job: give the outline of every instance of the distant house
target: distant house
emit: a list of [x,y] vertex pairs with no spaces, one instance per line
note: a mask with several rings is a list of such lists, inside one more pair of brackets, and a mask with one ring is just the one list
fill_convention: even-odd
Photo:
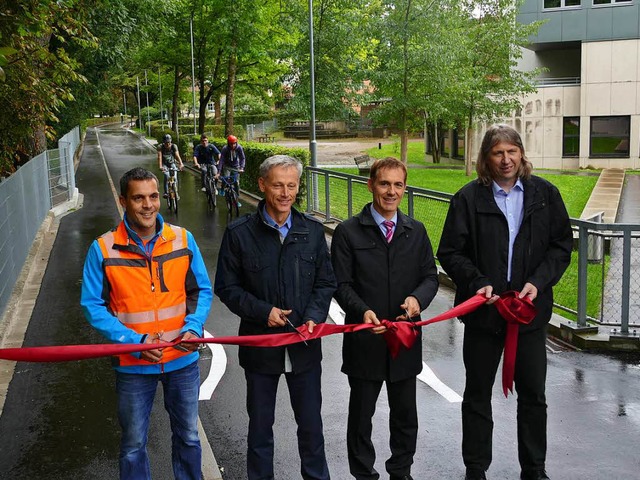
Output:
[[[536,67],[545,67],[549,70],[540,76],[537,93],[525,97],[521,108],[507,121],[521,133],[528,156],[536,168],[574,168],[591,166],[598,167],[640,168],[640,0],[524,0],[517,20],[524,25],[539,20],[546,20],[523,54],[520,69],[527,70]],[[474,143],[477,147],[484,130],[478,127],[478,137]]]

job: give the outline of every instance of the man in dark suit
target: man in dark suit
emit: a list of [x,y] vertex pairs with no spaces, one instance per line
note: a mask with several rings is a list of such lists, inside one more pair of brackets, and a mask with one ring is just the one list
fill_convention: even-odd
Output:
[[350,472],[357,479],[379,479],[379,473],[374,469],[375,451],[371,440],[372,420],[382,383],[386,382],[390,415],[390,438],[391,456],[386,462],[386,469],[392,480],[411,480],[411,467],[416,449],[418,425],[416,403],[416,377],[422,369],[421,333],[411,349],[402,351],[395,359],[391,357],[382,333],[387,329],[379,323],[381,319],[408,321],[419,318],[420,312],[430,304],[438,289],[437,271],[429,238],[423,224],[407,216],[397,209],[405,191],[407,172],[405,165],[394,158],[388,157],[373,164],[367,186],[372,195],[372,203],[367,204],[359,214],[339,225],[335,230],[332,241],[332,261],[338,284],[335,298],[346,313],[346,324],[368,323],[378,325],[371,331],[356,332],[343,336],[343,371],[349,377],[350,395],[347,434],[347,444]]
[[[547,407],[545,396],[546,366],[546,326],[551,317],[553,302],[552,288],[559,280],[571,261],[572,235],[569,217],[557,188],[544,179],[531,175],[532,165],[526,158],[520,135],[509,125],[492,125],[485,134],[476,163],[478,178],[462,188],[452,199],[438,250],[438,260],[456,285],[456,305],[477,294],[486,295],[488,305],[497,300],[497,295],[509,290],[518,290],[520,298],[527,297],[534,302],[538,313],[530,325],[519,325],[514,381],[518,399],[517,415],[518,449],[522,480],[543,480],[549,478],[545,472]],[[462,452],[467,480],[483,480],[492,459],[492,434],[493,426],[491,404],[492,387],[505,343],[506,323],[494,307],[486,305],[461,319],[465,324],[463,351],[466,379],[462,408]]]
[[[325,322],[335,287],[335,278],[332,270],[322,224],[293,208],[299,188],[303,165],[294,158],[282,154],[268,157],[261,165],[258,184],[265,197],[259,203],[256,212],[241,218],[227,226],[219,253],[215,284],[215,292],[229,309],[240,317],[239,335],[258,335],[289,332],[305,323],[311,333],[315,325]],[[321,412],[321,339],[280,347],[239,347],[240,365],[244,368],[247,387],[247,411],[249,419],[247,458],[247,476],[249,480],[274,479],[274,445],[273,428],[278,385],[281,375],[285,377],[297,426],[298,450],[301,458],[300,475],[304,480],[329,480],[330,476],[326,460]]]

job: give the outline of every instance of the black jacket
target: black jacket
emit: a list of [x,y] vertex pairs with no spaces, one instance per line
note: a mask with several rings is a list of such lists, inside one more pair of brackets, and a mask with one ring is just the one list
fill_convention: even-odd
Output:
[[[332,239],[332,261],[338,283],[335,298],[346,313],[346,324],[361,324],[365,310],[373,310],[379,319],[393,320],[404,313],[400,306],[408,295],[416,296],[422,310],[426,309],[438,291],[437,271],[430,242],[423,224],[398,211],[398,220],[393,239],[388,244],[370,212],[370,203],[363,208],[361,213],[337,226]],[[397,381],[418,375],[422,368],[422,355],[421,334],[411,350],[403,350],[396,359],[391,359],[383,336],[366,331],[346,334],[343,339],[343,362],[342,371],[347,375],[370,380]]]
[[[273,328],[267,327],[268,317],[272,307],[294,310],[289,316],[291,323],[297,327],[309,320],[319,324],[326,321],[330,304],[336,285],[322,226],[319,222],[292,209],[292,225],[285,240],[281,245],[278,231],[265,222],[262,215],[264,200],[259,203],[257,213],[243,217],[228,226],[225,232],[220,249],[215,280],[215,293],[229,309],[240,317],[239,335],[249,335],[290,332],[291,327]],[[307,370],[322,360],[320,339],[283,347],[239,347],[240,365],[249,371],[268,374],[278,374],[284,371],[284,349],[288,347],[294,373]]]
[[[437,255],[441,265],[457,286],[456,304],[460,303],[474,295],[477,290],[491,284],[495,293],[499,294],[508,289],[507,278],[508,248],[508,226],[505,217],[495,202],[491,186],[484,186],[474,180],[462,188],[452,199],[444,227]],[[521,180],[524,188],[523,219],[513,247],[511,289],[520,291],[526,282],[530,282],[539,290],[535,303],[539,313],[530,325],[520,327],[521,331],[541,328],[550,320],[553,302],[552,288],[560,279],[570,262],[572,246],[572,235],[569,217],[559,192],[555,186],[540,177],[533,176],[528,180]],[[480,327],[500,331],[504,329],[505,323],[494,306],[484,306],[463,318],[467,327]]]

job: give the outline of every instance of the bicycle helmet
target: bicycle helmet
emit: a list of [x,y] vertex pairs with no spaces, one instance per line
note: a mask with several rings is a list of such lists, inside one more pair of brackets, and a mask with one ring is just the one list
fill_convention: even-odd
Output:
[[232,145],[238,141],[236,136],[232,135],[230,135],[227,137],[227,141],[228,145]]
[[171,135],[167,134],[166,133],[163,137],[163,142],[166,143],[171,143],[172,139]]

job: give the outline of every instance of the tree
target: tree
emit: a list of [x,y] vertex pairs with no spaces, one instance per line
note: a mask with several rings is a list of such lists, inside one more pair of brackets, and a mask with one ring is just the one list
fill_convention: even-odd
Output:
[[[315,104],[317,117],[323,119],[347,118],[353,111],[353,106],[361,102],[363,98],[363,85],[371,58],[369,53],[372,47],[367,35],[367,25],[373,12],[377,7],[376,3],[362,0],[313,0],[314,12]],[[282,59],[290,63],[291,69],[282,80],[292,91],[292,95],[286,107],[289,111],[302,118],[310,118],[310,67],[309,14],[307,1],[289,0],[282,14],[284,23],[289,26],[290,42],[281,44]]]
[[85,27],[83,21],[85,17],[82,2],[53,2],[38,0],[16,2],[2,0],[0,4],[0,36],[7,47],[17,52],[7,59],[5,66],[6,81],[0,84],[0,99],[4,110],[12,114],[0,116],[0,174],[6,176],[30,158],[45,150],[47,137],[53,138],[55,133],[49,125],[58,121],[57,114],[64,103],[74,99],[70,86],[75,83],[84,81],[84,77],[78,73],[78,62],[67,53],[70,45],[77,44],[85,48],[96,47],[95,38]]
[[539,70],[524,72],[516,70],[517,61],[521,56],[521,47],[526,44],[529,36],[535,33],[540,25],[540,21],[525,25],[517,23],[516,16],[522,1],[502,0],[463,0],[461,5],[466,14],[467,21],[464,35],[460,37],[462,42],[458,60],[459,75],[456,84],[456,95],[459,100],[459,111],[464,113],[466,131],[465,136],[465,168],[467,176],[472,174],[471,142],[474,132],[474,123],[480,120],[491,119],[508,114],[518,107],[524,94],[535,91],[534,78],[539,74]]

